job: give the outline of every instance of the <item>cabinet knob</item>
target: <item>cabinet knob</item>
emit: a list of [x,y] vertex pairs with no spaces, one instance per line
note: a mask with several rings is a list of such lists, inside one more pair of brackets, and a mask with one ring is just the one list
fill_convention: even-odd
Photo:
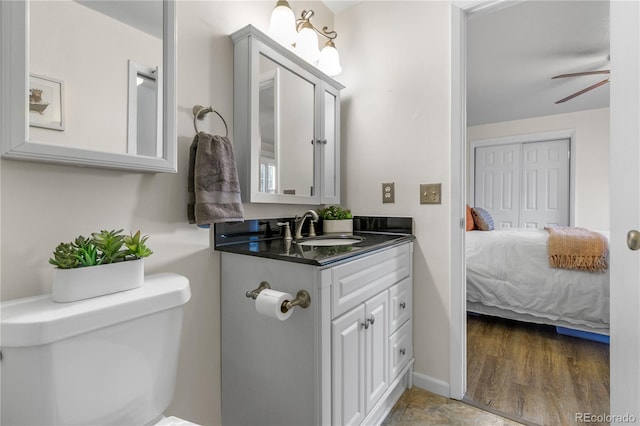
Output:
[[401,348],[399,352],[403,357],[406,353],[406,349],[405,348]]
[[373,325],[375,321],[375,317],[373,314],[361,324],[361,327],[365,329],[368,329],[370,325]]
[[400,306],[401,309],[405,309],[406,308],[406,304],[405,302],[401,302],[399,306]]

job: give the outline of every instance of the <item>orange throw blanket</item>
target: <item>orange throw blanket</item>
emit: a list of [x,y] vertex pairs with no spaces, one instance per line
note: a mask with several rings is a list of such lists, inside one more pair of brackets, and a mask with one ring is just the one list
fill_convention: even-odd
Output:
[[608,268],[607,258],[608,248],[608,242],[606,237],[599,233],[582,228],[558,226],[544,228],[549,232],[548,247],[549,263],[551,267],[556,268],[572,269],[595,272],[602,272]]

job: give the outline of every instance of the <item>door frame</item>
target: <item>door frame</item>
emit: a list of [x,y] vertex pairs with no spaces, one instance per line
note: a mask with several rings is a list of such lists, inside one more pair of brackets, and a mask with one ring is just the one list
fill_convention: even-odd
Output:
[[466,22],[469,15],[491,12],[510,6],[508,0],[453,0],[450,5],[451,15],[451,192],[451,216],[450,289],[449,382],[449,398],[461,400],[465,397],[467,386],[467,362],[466,287],[465,233],[467,181],[466,116]]
[[[625,241],[626,229],[640,229],[640,207],[638,189],[640,178],[638,171],[626,177],[619,161],[626,157],[625,165],[637,170],[637,163],[640,159],[640,148],[636,147],[640,138],[640,127],[636,116],[640,108],[640,89],[637,77],[640,63],[640,4],[633,2],[610,1],[611,69],[616,79],[612,80],[610,113],[611,123],[611,213],[611,246],[612,259],[610,272],[612,282],[610,303],[611,309],[611,366],[610,379],[611,413],[616,416],[633,416],[640,419],[640,366],[637,361],[640,357],[640,286],[638,280],[640,260],[638,252],[633,252],[633,260],[627,261],[622,255],[630,256]],[[466,192],[465,150],[466,130],[466,48],[465,43],[466,19],[469,14],[498,7],[499,1],[476,1],[472,2],[452,1],[451,6],[451,234],[451,256],[449,393],[451,398],[462,399],[466,391],[466,287],[464,241],[465,196]],[[633,200],[627,202],[616,186],[624,186],[629,177],[633,179],[630,191],[634,191]],[[622,213],[624,221],[616,222]],[[615,418],[613,424],[623,422]],[[628,207],[628,213],[620,212]],[[615,161],[618,170],[613,167]]]

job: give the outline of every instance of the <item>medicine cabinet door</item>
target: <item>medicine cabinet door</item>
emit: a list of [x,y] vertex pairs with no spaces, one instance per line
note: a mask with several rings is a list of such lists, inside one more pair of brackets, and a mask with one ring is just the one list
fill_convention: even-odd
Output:
[[322,112],[322,119],[318,122],[321,123],[322,139],[320,160],[321,174],[321,204],[340,204],[340,125],[340,98],[339,91],[327,85],[322,85],[322,92],[323,106],[319,108]]

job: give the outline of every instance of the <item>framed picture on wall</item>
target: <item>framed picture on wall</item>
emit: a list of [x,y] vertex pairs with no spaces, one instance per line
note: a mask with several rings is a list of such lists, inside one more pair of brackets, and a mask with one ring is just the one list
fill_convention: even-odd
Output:
[[29,122],[30,126],[38,127],[62,131],[64,130],[64,121],[63,100],[64,86],[63,81],[30,73],[29,88]]

